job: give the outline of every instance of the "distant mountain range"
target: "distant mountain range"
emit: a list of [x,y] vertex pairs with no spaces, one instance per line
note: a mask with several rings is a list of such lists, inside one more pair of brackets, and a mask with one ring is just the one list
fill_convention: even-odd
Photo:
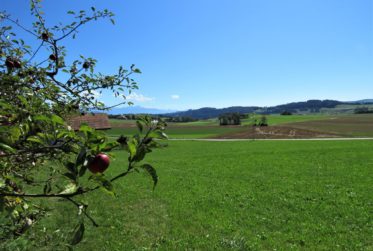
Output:
[[325,107],[329,109],[334,108],[338,105],[355,105],[359,104],[363,105],[368,104],[373,104],[373,99],[361,99],[363,100],[351,101],[323,100],[311,100],[299,102],[294,102],[270,107],[248,106],[235,106],[224,108],[218,108],[206,107],[198,109],[192,109],[185,111],[163,110],[162,109],[146,108],[138,106],[134,106],[119,108],[115,108],[108,112],[113,115],[126,114],[148,114],[161,115],[173,117],[191,117],[197,119],[205,119],[218,117],[220,115],[226,113],[247,113],[270,114],[277,114],[286,111],[294,113],[311,113],[318,112]]
[[236,106],[225,108],[220,109],[207,107],[198,109],[184,111],[165,114],[166,116],[177,117],[190,117],[198,119],[205,119],[217,117],[222,114],[227,113],[232,113],[236,112],[241,113],[247,113],[270,114],[277,114],[286,111],[294,113],[311,113],[320,112],[321,109],[326,108],[334,108],[338,105],[342,105],[373,104],[373,99],[363,99],[365,100],[351,101],[323,100],[311,100],[300,102],[294,102],[286,104],[275,106],[269,107],[247,106],[248,107],[240,106]]
[[167,110],[152,108],[147,108],[139,106],[128,106],[126,107],[118,107],[111,109],[108,113],[113,115],[128,114],[161,114],[177,112],[176,110]]
[[373,99],[361,99],[363,100],[351,101],[347,101],[346,103],[361,104],[373,104]]

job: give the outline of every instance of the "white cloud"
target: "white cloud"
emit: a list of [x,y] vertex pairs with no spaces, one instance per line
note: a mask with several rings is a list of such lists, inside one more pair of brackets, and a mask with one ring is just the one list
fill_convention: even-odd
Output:
[[126,99],[131,101],[142,102],[146,102],[154,100],[155,99],[151,97],[147,97],[141,94],[138,94],[134,92],[130,94],[131,95],[126,96]]
[[176,94],[172,94],[174,95],[171,95],[171,99],[172,99],[176,100],[180,98],[180,96]]
[[82,96],[92,96],[96,99],[100,98],[101,96],[102,95],[98,92],[94,90],[92,90],[90,94],[88,91],[84,91],[79,94]]

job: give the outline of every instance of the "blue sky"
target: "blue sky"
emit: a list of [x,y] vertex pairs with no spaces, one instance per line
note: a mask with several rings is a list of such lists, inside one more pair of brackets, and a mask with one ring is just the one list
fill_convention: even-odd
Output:
[[[68,10],[89,9],[91,5],[99,9],[107,8],[115,12],[116,26],[111,25],[109,21],[99,21],[82,28],[75,42],[65,41],[70,56],[81,54],[99,59],[98,70],[104,73],[112,73],[120,65],[130,66],[134,62],[144,73],[136,78],[140,84],[140,89],[131,97],[136,105],[165,109],[186,109],[204,107],[216,107],[260,105],[267,106],[310,99],[323,99],[354,100],[373,97],[373,1],[369,0],[194,0],[152,0],[61,1],[43,0],[49,25],[69,19],[64,13]],[[1,9],[6,10],[26,24],[30,25],[27,0],[2,0]],[[109,104],[115,103],[111,95],[104,95],[100,97]]]

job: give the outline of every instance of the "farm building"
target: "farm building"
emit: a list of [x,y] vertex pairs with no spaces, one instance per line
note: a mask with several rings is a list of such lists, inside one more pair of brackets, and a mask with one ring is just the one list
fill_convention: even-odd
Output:
[[111,128],[109,121],[108,115],[103,113],[99,114],[92,114],[80,115],[74,116],[69,119],[68,118],[68,123],[72,128],[74,130],[79,130],[80,126],[83,124],[87,124],[91,127],[97,130],[106,130]]

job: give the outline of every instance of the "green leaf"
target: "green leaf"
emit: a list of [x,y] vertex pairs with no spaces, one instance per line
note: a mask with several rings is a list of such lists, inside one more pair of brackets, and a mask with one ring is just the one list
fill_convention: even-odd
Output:
[[9,132],[11,137],[10,137],[12,141],[13,142],[17,141],[20,137],[21,135],[21,131],[19,127],[13,127],[9,129]]
[[86,165],[82,165],[79,171],[79,176],[82,177],[85,173],[87,169],[87,166]]
[[75,182],[76,180],[76,176],[74,174],[70,173],[64,173],[63,175],[68,178]]
[[99,184],[103,190],[109,194],[114,196],[116,195],[114,189],[114,188],[111,182],[105,178],[104,174],[100,173],[96,173],[98,174],[93,174],[89,179],[89,180],[93,180]]
[[115,193],[114,188],[112,184],[109,180],[106,180],[102,182],[102,188],[111,195],[115,196]]
[[64,120],[60,117],[54,114],[53,114],[51,118],[51,119],[54,123],[63,125],[64,124]]
[[72,162],[68,162],[65,166],[68,170],[70,172],[74,174],[77,172],[76,165],[76,164]]
[[83,133],[89,132],[93,132],[93,129],[86,124],[82,124],[79,129],[80,132],[85,132]]
[[75,183],[70,183],[64,187],[66,188],[61,192],[58,194],[68,194],[73,193],[77,191],[77,187]]
[[110,19],[111,22],[114,26],[115,24],[115,20],[114,19]]
[[38,136],[31,136],[27,138],[27,141],[33,142],[41,144],[43,144],[42,138],[41,140]]
[[6,186],[5,180],[0,177],[0,188],[2,188]]
[[160,139],[168,139],[168,136],[163,132],[158,130],[156,131],[152,131],[149,135],[149,137]]
[[45,115],[37,115],[33,117],[33,120],[36,121],[43,121],[50,122],[51,120],[51,118],[50,118]]
[[0,107],[5,110],[6,109],[12,109],[13,107],[9,104],[6,103],[2,101],[0,101]]
[[84,164],[84,162],[86,158],[87,152],[85,147],[82,147],[77,157],[75,164],[75,169],[77,169],[77,167],[83,164]]
[[131,160],[136,154],[137,142],[133,137],[132,140],[130,140],[127,144],[130,155]]
[[50,193],[51,189],[51,185],[49,180],[48,180],[45,185],[43,190],[44,192],[44,194],[46,194]]
[[155,187],[156,186],[158,181],[158,177],[155,169],[149,164],[143,164],[141,167],[146,170],[151,177],[152,177],[153,181],[153,191]]
[[0,144],[0,149],[1,149],[6,152],[14,153],[17,151],[8,145],[1,143]]
[[141,145],[137,150],[136,154],[133,159],[134,161],[139,162],[144,159],[146,153],[146,149],[144,145]]
[[100,145],[100,151],[105,151],[103,152],[110,151],[114,148],[120,145],[119,144],[118,142],[110,142],[108,143],[104,143],[102,147]]
[[85,227],[83,222],[81,222],[76,228],[75,232],[72,239],[70,243],[70,245],[76,245],[81,242],[81,239],[82,241],[84,235]]
[[137,119],[136,124],[137,126],[139,131],[142,133],[143,129],[143,124],[138,120]]

